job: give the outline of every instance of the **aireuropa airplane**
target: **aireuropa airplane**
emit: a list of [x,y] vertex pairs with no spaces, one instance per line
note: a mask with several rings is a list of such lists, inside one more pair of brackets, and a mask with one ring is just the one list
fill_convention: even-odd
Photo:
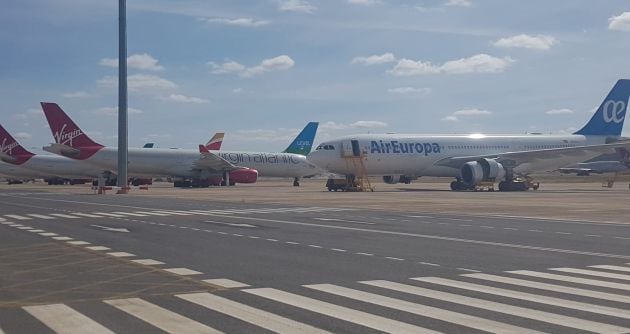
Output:
[[[309,163],[304,156],[290,153],[231,152],[222,151],[217,153],[203,154],[196,150],[178,149],[151,149],[129,148],[128,153],[128,168],[129,174],[150,175],[154,177],[174,177],[176,181],[176,186],[208,186],[217,176],[223,176],[225,184],[246,183],[252,183],[256,182],[258,175],[277,177],[292,177],[296,179],[314,174],[320,170],[316,167]],[[106,147],[93,141],[79,128],[56,103],[41,103],[43,109],[50,126],[55,142],[43,150],[79,160],[83,160],[99,168],[104,172],[115,173],[117,168],[117,147]]]
[[[372,134],[349,136],[322,143],[308,157],[309,161],[331,172],[347,175],[351,179],[362,174],[372,176],[382,176],[386,183],[408,182],[421,176],[453,177],[457,179],[451,183],[451,190],[462,190],[475,189],[478,185],[499,182],[500,191],[527,190],[531,183],[522,181],[519,177],[527,177],[529,173],[549,171],[590,159],[603,153],[608,153],[617,148],[630,146],[627,141],[619,141],[630,95],[630,80],[622,79],[617,82],[591,119],[583,128],[571,135],[458,135]],[[357,162],[362,168],[356,167]]]
[[58,156],[46,155],[37,155],[30,152],[22,146],[0,125],[0,160],[4,161],[0,165],[0,173],[15,179],[29,179],[42,178],[46,180],[63,179],[77,180],[97,177],[98,174],[93,166],[82,162]]

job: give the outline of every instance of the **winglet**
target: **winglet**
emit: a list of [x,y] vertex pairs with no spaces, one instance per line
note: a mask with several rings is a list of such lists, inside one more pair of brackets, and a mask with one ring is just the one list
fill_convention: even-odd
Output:
[[34,154],[28,151],[15,140],[8,132],[5,128],[0,125],[0,160],[11,164],[20,165],[24,163],[30,159]]
[[205,146],[208,150],[220,150],[225,133],[223,132],[217,132],[219,133],[215,133]]
[[573,134],[589,136],[609,136],[620,137],[627,110],[630,97],[630,80],[626,79],[619,79],[616,83],[590,120],[585,126]]
[[62,109],[55,103],[40,102],[49,124],[56,143],[57,144],[81,150],[79,156],[72,156],[72,158],[82,160],[88,158],[105,146],[97,143],[87,136]]
[[307,155],[311,150],[317,130],[319,122],[309,122],[306,126],[298,135],[294,140],[282,153],[292,153],[296,154]]

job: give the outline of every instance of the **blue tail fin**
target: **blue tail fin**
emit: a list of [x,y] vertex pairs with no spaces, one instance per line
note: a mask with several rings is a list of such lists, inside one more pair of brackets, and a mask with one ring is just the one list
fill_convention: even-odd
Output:
[[292,153],[296,154],[307,155],[311,150],[317,130],[319,122],[309,122],[306,126],[298,135],[294,140],[282,153]]
[[626,79],[619,79],[606,98],[599,107],[589,122],[581,129],[573,134],[579,135],[600,136],[613,136],[617,137],[621,135],[622,130],[630,97],[630,80]]

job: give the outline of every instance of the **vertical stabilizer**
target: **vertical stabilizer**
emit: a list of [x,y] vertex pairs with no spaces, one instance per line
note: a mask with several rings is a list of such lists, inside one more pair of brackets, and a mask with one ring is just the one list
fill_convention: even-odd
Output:
[[205,146],[208,150],[220,150],[225,133],[221,132],[219,132],[214,134],[214,135],[208,142]]
[[8,132],[5,128],[0,125],[0,159],[5,162],[17,165],[21,165],[30,159],[34,154],[28,151],[15,140]]
[[319,122],[309,122],[306,126],[298,135],[294,140],[282,153],[292,153],[296,154],[307,155],[311,150],[317,130]]
[[590,120],[585,126],[573,134],[589,136],[601,136],[620,137],[627,110],[630,97],[630,80],[620,78]]

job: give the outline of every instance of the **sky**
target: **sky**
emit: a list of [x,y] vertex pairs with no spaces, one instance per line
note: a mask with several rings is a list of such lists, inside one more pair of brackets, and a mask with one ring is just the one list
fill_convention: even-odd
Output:
[[[224,150],[282,151],[309,120],[321,122],[316,142],[352,133],[501,134],[545,133],[564,134],[573,132],[585,124],[618,78],[630,78],[630,1],[560,0],[556,1],[462,0],[278,0],[238,1],[190,0],[128,0],[129,145],[133,147],[154,141],[158,147],[194,148],[208,140],[214,132],[225,131]],[[24,146],[37,152],[53,140],[38,102],[57,102],[91,137],[105,145],[116,146],[117,106],[118,2],[113,0],[0,0],[0,121]]]

